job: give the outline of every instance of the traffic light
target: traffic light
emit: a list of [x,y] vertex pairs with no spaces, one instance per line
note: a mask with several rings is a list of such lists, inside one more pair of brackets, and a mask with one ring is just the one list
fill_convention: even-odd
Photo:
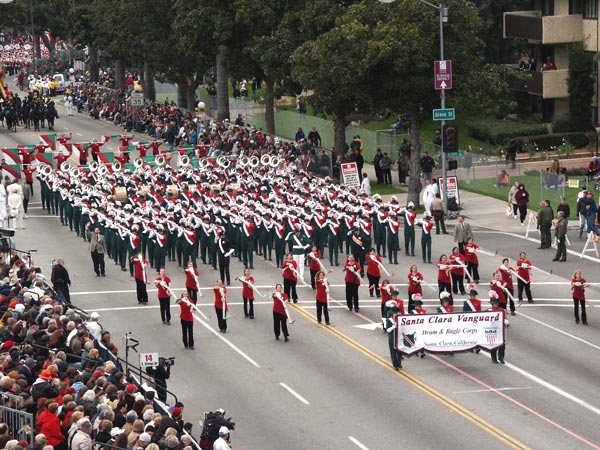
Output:
[[444,125],[443,129],[444,143],[444,151],[452,153],[459,151],[458,142],[458,128],[453,125]]

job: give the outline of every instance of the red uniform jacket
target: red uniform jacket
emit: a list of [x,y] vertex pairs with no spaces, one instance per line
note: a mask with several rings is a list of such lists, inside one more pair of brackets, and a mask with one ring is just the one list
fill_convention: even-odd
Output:
[[375,277],[379,278],[381,277],[381,273],[379,264],[377,262],[381,263],[382,262],[382,258],[376,255],[372,256],[367,254],[366,258],[368,263],[367,264],[367,274],[372,276]]
[[288,302],[289,300],[288,296],[284,293],[275,293],[273,296],[273,312],[279,313],[281,315],[287,317],[287,315],[284,307],[283,302]]
[[[344,267],[345,273],[345,282],[360,285],[361,281],[360,273],[361,267],[357,261],[353,263],[346,263]],[[353,271],[349,268],[354,268],[354,273]]]
[[438,275],[438,281],[441,281],[447,283],[451,283],[451,279],[448,268],[450,263],[446,261],[447,262],[440,262],[436,263],[437,266],[439,270]]
[[200,288],[199,287],[194,276],[198,277],[199,273],[197,269],[192,267],[190,271],[190,269],[186,269],[185,271],[186,279],[186,288],[189,289],[196,291]]
[[170,298],[170,294],[160,282],[162,281],[168,286],[170,285],[171,281],[171,279],[167,276],[163,277],[157,277],[155,280],[155,284],[157,285],[158,291],[158,298]]
[[[530,280],[530,273],[531,263],[528,259],[523,261],[519,260],[517,262],[517,274],[527,282],[531,281]],[[527,264],[527,268],[522,268],[523,264]]]
[[[226,298],[227,288],[224,286],[220,287],[216,286],[213,289],[215,297],[215,301],[214,306],[219,309],[223,309],[223,304],[225,304],[225,310],[229,310]],[[221,293],[221,288],[223,291],[223,293]]]
[[[582,278],[579,279],[573,278],[571,282],[573,292],[572,293],[573,298],[581,301],[585,301],[585,290],[583,286],[586,282],[586,280]],[[581,285],[579,286],[575,285],[575,283],[580,283]]]
[[418,281],[413,280],[413,277],[418,279],[419,280],[424,280],[424,279],[423,275],[419,272],[415,273],[417,274],[409,273],[408,276],[409,284],[408,288],[408,292],[411,293],[417,293],[422,294],[422,287],[420,282]]
[[187,303],[186,301],[179,301],[180,311],[180,319],[187,322],[193,322],[193,318],[192,311],[193,310],[190,299],[187,299]]
[[283,278],[288,280],[297,281],[297,277],[295,272],[291,269],[297,270],[297,265],[296,261],[293,261],[285,260],[283,264],[284,268],[283,273]]
[[246,282],[242,282],[242,296],[247,299],[254,300],[254,292],[251,286],[247,283],[248,282],[254,284],[255,280],[254,277],[251,276],[246,279]]
[[328,295],[327,291],[328,291],[329,282],[317,281],[316,284],[317,289],[316,296],[316,301],[320,303],[326,304]]

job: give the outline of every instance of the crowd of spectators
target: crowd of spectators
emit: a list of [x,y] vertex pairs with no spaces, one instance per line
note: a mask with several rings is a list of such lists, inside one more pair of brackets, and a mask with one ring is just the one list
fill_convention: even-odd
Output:
[[183,422],[183,403],[171,404],[170,414],[165,413],[164,407],[155,400],[156,391],[145,384],[143,389],[128,381],[115,355],[118,351],[108,331],[103,329],[98,321],[100,317],[96,312],[88,315],[62,299],[48,283],[40,268],[26,263],[26,259],[13,254],[8,262],[0,264],[0,389],[2,393],[0,411],[0,450],[97,450],[111,446],[126,449],[160,450],[164,449],[189,450],[196,445],[184,429],[191,431],[191,424]]

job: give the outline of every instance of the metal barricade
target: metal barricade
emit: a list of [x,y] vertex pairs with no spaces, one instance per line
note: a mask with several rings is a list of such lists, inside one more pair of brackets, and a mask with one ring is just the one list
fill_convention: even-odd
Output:
[[0,421],[7,424],[9,427],[10,433],[16,440],[28,442],[30,446],[33,446],[34,437],[33,433],[34,425],[34,418],[32,414],[19,409],[23,403],[23,398],[19,396],[15,396],[7,393],[2,393],[2,405],[0,405]]

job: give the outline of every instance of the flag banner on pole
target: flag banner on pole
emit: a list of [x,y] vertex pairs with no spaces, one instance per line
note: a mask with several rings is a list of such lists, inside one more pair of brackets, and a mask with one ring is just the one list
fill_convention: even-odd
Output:
[[485,312],[476,312],[441,314],[413,315],[397,315],[393,318],[397,321],[396,349],[403,354],[409,355],[424,349],[433,352],[450,352],[470,350],[479,347],[489,350],[496,348],[504,344],[504,316],[502,311],[489,311]]
[[67,142],[68,143],[63,144],[59,142],[56,145],[58,152],[64,155],[69,155],[71,152],[72,148],[72,144]]
[[54,134],[47,135],[43,134],[44,135],[40,135],[40,142],[45,144],[49,146],[52,151],[56,151],[56,135]]
[[190,158],[190,162],[195,170],[199,168],[199,159],[197,158]]
[[134,164],[130,163],[124,165],[124,170],[126,171],[130,171],[131,173],[135,172],[136,168]]
[[3,148],[2,151],[3,155],[4,163],[10,165],[20,165],[22,161],[17,149],[13,149]]
[[17,150],[31,150],[35,149],[35,145],[18,145],[17,148]]
[[73,158],[79,164],[80,164],[81,154],[87,152],[86,145],[89,143],[73,143],[72,145],[71,158]]
[[101,162],[105,164],[105,165],[112,164],[114,161],[114,153],[112,152],[100,152],[98,155],[99,162]]
[[52,160],[52,153],[46,152],[42,153],[40,153],[36,155],[35,154],[36,159],[38,162],[47,164],[51,166],[53,165]]
[[12,180],[18,180],[21,178],[21,174],[20,165],[14,164],[4,164],[2,167],[2,174],[3,178],[7,177]]
[[153,155],[151,156],[147,156],[142,159],[148,164],[154,164],[155,162],[155,156]]
[[121,136],[119,135],[101,135],[100,138],[100,142],[105,143],[111,140],[117,139]]

